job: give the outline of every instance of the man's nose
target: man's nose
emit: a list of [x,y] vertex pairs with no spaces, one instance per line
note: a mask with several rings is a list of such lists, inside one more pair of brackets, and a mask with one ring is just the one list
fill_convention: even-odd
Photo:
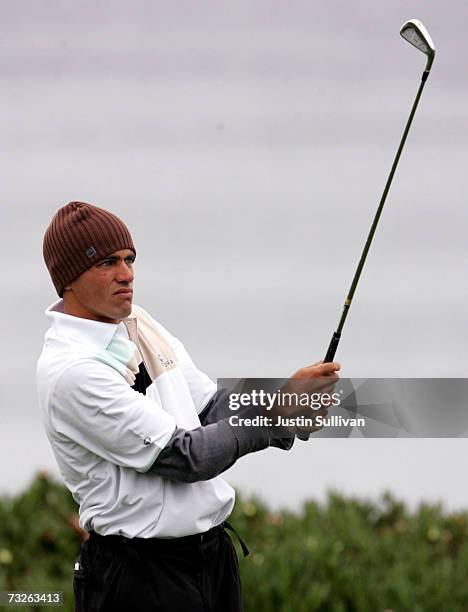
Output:
[[126,282],[131,283],[134,278],[134,273],[132,267],[132,265],[125,261],[121,262],[117,269],[117,275],[116,280],[119,282]]

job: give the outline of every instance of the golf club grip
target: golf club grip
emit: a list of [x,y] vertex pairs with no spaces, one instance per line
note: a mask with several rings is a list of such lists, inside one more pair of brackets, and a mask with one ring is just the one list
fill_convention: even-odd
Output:
[[323,361],[324,363],[328,363],[333,361],[339,342],[341,335],[340,333],[334,332],[331,340],[325,357]]

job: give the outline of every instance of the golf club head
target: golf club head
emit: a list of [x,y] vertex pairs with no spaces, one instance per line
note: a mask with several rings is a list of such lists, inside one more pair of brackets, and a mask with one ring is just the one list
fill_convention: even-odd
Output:
[[435,46],[428,32],[422,23],[416,19],[410,19],[404,23],[400,29],[401,36],[414,46],[424,53],[427,57],[427,62],[425,71],[429,73],[435,54]]

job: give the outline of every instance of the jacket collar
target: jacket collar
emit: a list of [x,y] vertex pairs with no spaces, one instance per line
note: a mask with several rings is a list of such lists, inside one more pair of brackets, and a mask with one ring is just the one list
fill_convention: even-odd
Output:
[[[66,336],[73,341],[83,344],[92,345],[103,348],[107,348],[115,334],[121,335],[128,338],[128,336],[124,322],[117,324],[101,322],[65,314],[63,311],[63,299],[60,299],[48,307],[45,312],[46,316],[50,322],[51,326],[49,331],[59,336]],[[125,322],[130,322],[135,318],[131,315]]]

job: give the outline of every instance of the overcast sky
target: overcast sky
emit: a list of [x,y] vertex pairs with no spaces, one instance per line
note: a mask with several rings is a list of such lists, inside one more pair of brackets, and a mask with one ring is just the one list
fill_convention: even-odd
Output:
[[[13,492],[25,486],[37,468],[56,469],[42,427],[35,393],[34,372],[46,327],[43,311],[56,297],[42,259],[42,235],[55,209],[73,199],[88,201],[112,210],[127,222],[137,245],[135,300],[183,341],[199,366],[213,376],[282,376],[323,357],[339,315],[425,66],[425,57],[398,35],[403,21],[415,17],[424,22],[438,50],[344,332],[337,356],[347,377],[465,377],[467,373],[467,209],[466,201],[468,85],[466,80],[468,4],[460,0],[448,4],[396,0],[392,3],[276,1],[202,2],[36,1],[0,2],[0,128],[2,240],[5,255],[2,300],[4,305],[2,386],[0,491]],[[322,496],[329,486],[372,497],[386,487],[410,501],[439,498],[452,507],[468,504],[468,495],[459,485],[458,467],[467,461],[466,441],[374,440],[318,440],[298,447],[288,454],[273,450],[241,461],[226,477],[243,489],[256,490],[274,503],[298,504],[306,495]],[[266,467],[275,468],[275,479],[264,478]]]

